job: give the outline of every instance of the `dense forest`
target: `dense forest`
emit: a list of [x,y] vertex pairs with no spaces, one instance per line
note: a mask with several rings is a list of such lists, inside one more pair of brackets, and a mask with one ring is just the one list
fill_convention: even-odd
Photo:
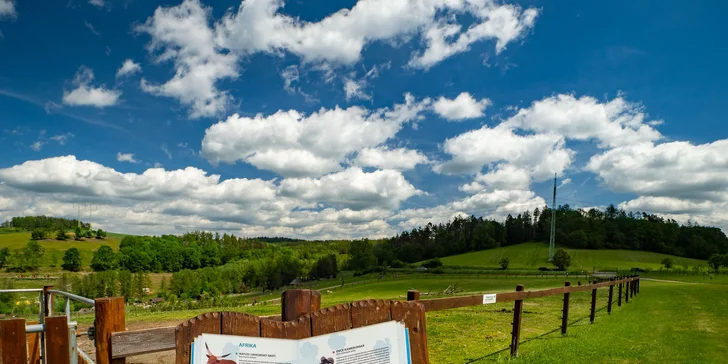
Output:
[[90,265],[93,270],[99,272],[119,269],[133,273],[140,272],[174,272],[169,288],[174,294],[193,297],[203,292],[226,293],[242,292],[248,287],[259,287],[273,289],[289,284],[293,280],[301,277],[314,279],[334,277],[347,264],[350,241],[312,242],[266,243],[256,239],[239,238],[233,235],[204,232],[192,232],[182,236],[164,235],[159,237],[139,236],[123,237],[118,253],[104,245],[95,252]]
[[85,223],[79,220],[45,216],[27,216],[25,217],[13,217],[12,219],[2,223],[0,227],[7,228],[17,228],[30,231],[37,230],[53,231],[62,230],[70,230],[79,227],[83,229],[91,229],[90,223]]
[[[603,211],[595,209],[586,210],[572,208],[568,205],[561,205],[555,210],[556,224],[556,246],[590,249],[618,249],[641,250],[707,260],[714,254],[728,254],[728,237],[718,228],[701,226],[695,223],[679,224],[673,220],[650,214],[626,212],[611,205]],[[375,247],[375,254],[380,264],[396,261],[411,262],[532,241],[549,242],[552,209],[545,207],[532,211],[526,211],[516,216],[508,215],[504,222],[483,219],[472,216],[467,218],[458,217],[446,223],[436,225],[430,224],[402,233]]]

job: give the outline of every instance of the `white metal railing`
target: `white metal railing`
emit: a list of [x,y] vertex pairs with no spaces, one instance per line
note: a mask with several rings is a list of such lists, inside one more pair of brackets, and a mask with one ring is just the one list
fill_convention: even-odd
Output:
[[[65,297],[65,312],[67,319],[68,325],[70,364],[78,364],[79,355],[85,363],[95,364],[88,354],[78,348],[76,330],[79,324],[75,321],[71,321],[70,302],[75,301],[94,306],[95,300],[59,290],[29,289],[0,289],[0,294],[5,293],[28,293],[39,292],[39,324],[32,324],[26,325],[26,333],[40,333],[40,353],[41,359],[44,364],[51,364],[46,360],[45,351],[45,339],[44,335],[45,329],[45,324],[44,320],[47,310],[47,316],[53,316],[53,300],[52,295]],[[49,297],[46,301],[46,293]]]

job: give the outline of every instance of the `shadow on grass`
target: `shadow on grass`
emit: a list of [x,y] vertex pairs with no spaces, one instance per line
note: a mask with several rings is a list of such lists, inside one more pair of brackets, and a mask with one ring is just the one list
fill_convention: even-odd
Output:
[[[497,351],[478,358],[471,359],[468,361],[464,362],[464,364],[468,364],[478,362],[495,356],[501,353],[509,351],[510,347],[505,348]],[[561,330],[561,327],[560,327],[542,334],[519,342],[519,346],[534,340],[540,339],[548,335],[552,334]],[[588,316],[581,317],[569,322],[567,326],[571,326],[582,321],[590,318],[590,315],[586,315]],[[606,309],[608,307],[605,306],[594,311],[596,312],[600,312]]]

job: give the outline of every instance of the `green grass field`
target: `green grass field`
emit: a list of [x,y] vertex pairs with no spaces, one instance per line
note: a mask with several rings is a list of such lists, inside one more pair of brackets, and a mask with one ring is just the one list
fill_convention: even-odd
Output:
[[[668,283],[644,280],[641,285],[641,293],[620,307],[615,304],[611,316],[606,311],[608,289],[598,290],[598,310],[595,324],[588,323],[590,291],[571,294],[569,335],[562,337],[556,330],[560,327],[562,302],[561,296],[524,300],[523,327],[519,359],[511,359],[508,352],[510,337],[513,303],[503,303],[432,312],[427,313],[427,323],[430,363],[498,363],[502,362],[553,363],[721,363],[728,348],[728,286],[723,284]],[[440,293],[449,286],[457,284],[460,295],[514,291],[516,284],[525,284],[527,291],[563,286],[563,279],[555,278],[482,276],[478,278],[460,278],[456,276],[418,275],[402,276],[398,279],[371,280],[322,292],[322,307],[369,298],[403,300],[408,289],[417,289],[423,293],[421,299],[447,297]],[[281,313],[278,301],[259,305],[162,312],[153,313],[146,310],[127,308],[126,321],[129,328],[172,325],[204,312],[217,311],[237,311],[260,315],[273,315]],[[90,314],[73,318],[83,324],[88,324],[94,319]],[[280,293],[270,293],[265,298],[279,297]],[[321,289],[334,282],[320,282]],[[571,277],[575,284],[578,278]]]
[[[666,257],[670,257],[674,259],[676,267],[701,265],[707,268],[707,262],[699,260],[643,251],[615,250],[596,250],[570,249],[566,249],[572,259],[570,270],[578,270],[582,269],[586,271],[611,269],[610,270],[620,269],[627,270],[633,267],[657,269],[661,267],[661,260]],[[537,268],[542,267],[554,267],[547,262],[548,254],[548,245],[543,243],[526,243],[516,245],[446,257],[441,259],[446,266],[461,266],[491,268],[495,269],[499,268],[499,261],[506,256],[510,261],[509,269]]]
[[[593,326],[583,320],[571,327],[568,336],[563,337],[558,333],[543,336],[522,345],[518,362],[529,363],[725,363],[728,350],[728,288],[723,285],[666,283],[642,281],[640,295],[608,317],[602,311]],[[481,362],[498,362],[507,360],[505,355],[497,355]]]
[[[65,241],[51,240],[43,240],[38,243],[46,250],[42,262],[43,267],[40,271],[51,271],[55,270],[60,271],[60,266],[64,252],[68,249],[74,247],[78,248],[81,254],[82,262],[85,267],[89,266],[94,251],[98,249],[101,245],[108,245],[117,251],[121,240],[126,235],[114,234],[109,234],[108,238],[101,240],[95,239],[85,239],[81,241],[70,239]],[[0,249],[7,247],[12,251],[24,248],[26,244],[30,241],[31,234],[28,232],[14,232],[10,233],[0,234]],[[55,269],[48,267],[52,264],[54,255],[57,261]]]

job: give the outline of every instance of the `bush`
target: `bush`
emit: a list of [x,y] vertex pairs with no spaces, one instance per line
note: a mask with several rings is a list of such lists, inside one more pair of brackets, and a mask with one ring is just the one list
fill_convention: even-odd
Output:
[[77,272],[81,270],[82,264],[79,250],[76,247],[68,249],[64,254],[63,259],[62,269],[68,271]]
[[405,263],[400,260],[396,259],[390,262],[390,267],[395,268],[403,268],[407,266],[406,263]]
[[538,270],[541,271],[551,271],[553,270],[547,267],[539,267]]
[[443,264],[439,258],[434,258],[422,264],[423,267],[430,269],[434,268],[441,267]]
[[661,263],[666,269],[670,269],[672,268],[674,264],[674,260],[671,258],[667,257],[663,259],[662,259]]
[[500,260],[499,264],[501,268],[501,269],[505,270],[508,268],[509,264],[509,259],[506,257],[504,257],[504,258]]
[[441,274],[445,273],[442,267],[439,267],[432,269],[430,272],[434,274]]
[[553,259],[552,264],[556,266],[560,270],[566,270],[571,264],[571,258],[569,254],[563,249],[558,249],[555,253]]
[[58,230],[56,234],[56,240],[66,240],[68,239],[68,235],[65,230]]
[[31,233],[31,239],[34,240],[41,240],[46,239],[47,235],[46,231],[42,230],[33,230]]

